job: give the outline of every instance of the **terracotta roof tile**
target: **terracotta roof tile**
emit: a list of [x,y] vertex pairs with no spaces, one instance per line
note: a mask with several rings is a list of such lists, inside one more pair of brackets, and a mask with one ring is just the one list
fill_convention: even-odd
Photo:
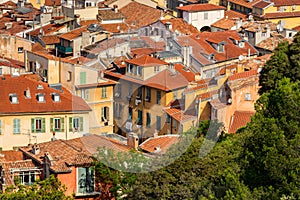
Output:
[[148,55],[142,55],[142,56],[128,60],[125,61],[125,62],[136,65],[143,66],[143,67],[154,66],[167,65],[168,63],[164,61],[158,59]]
[[259,9],[265,8],[273,4],[272,2],[268,2],[263,0],[264,1],[260,1],[253,5],[254,8],[261,8]]
[[253,69],[253,70],[243,72],[237,73],[233,75],[228,78],[228,81],[233,81],[239,79],[248,78],[252,76],[256,76],[258,75],[258,71],[257,69]]
[[115,12],[113,9],[109,8],[105,8],[103,9],[99,9],[98,12],[97,19],[99,19],[101,23],[101,20],[114,20],[119,19],[121,20],[125,18],[125,16],[120,12]]
[[56,32],[65,27],[64,25],[49,24],[44,26],[43,26],[27,33],[28,35],[33,36],[39,36],[37,35],[41,34],[41,28],[44,35],[52,34]]
[[60,40],[57,35],[48,35],[46,36],[42,36],[41,39],[46,45],[51,44],[55,44],[60,43]]
[[61,4],[61,0],[45,0],[45,5],[48,6],[60,6]]
[[0,57],[0,66],[8,66],[14,68],[25,68],[25,63],[20,61],[4,57],[6,58],[2,59]]
[[21,151],[9,150],[7,151],[1,151],[0,154],[1,155],[0,158],[0,162],[9,162],[14,161],[23,160],[24,157],[22,152]]
[[226,10],[226,8],[225,7],[212,4],[191,4],[189,5],[177,7],[178,11],[179,10],[190,12],[203,11],[222,10]]
[[272,3],[273,1],[276,7],[281,6],[289,6],[296,5],[300,5],[300,0],[272,0]]
[[276,36],[270,37],[262,41],[256,45],[254,46],[256,47],[265,49],[270,51],[274,51],[274,50],[278,45],[280,43],[286,41],[290,43],[292,42],[292,39],[290,38],[286,38],[280,35],[281,36]]
[[76,38],[81,36],[82,32],[87,31],[87,26],[84,26],[80,27],[69,32],[63,34],[58,37],[60,38],[71,41]]
[[131,28],[139,28],[153,23],[160,19],[161,15],[161,12],[157,9],[153,8],[149,6],[144,5],[134,1],[131,2],[119,10],[126,18],[125,21]]
[[184,111],[180,108],[167,108],[166,107],[165,112],[168,114],[177,121],[179,122],[183,122],[191,120],[193,120],[197,119],[196,112],[197,111],[193,110]]
[[225,12],[225,17],[227,17],[229,19],[246,19],[247,17],[247,15],[239,12],[237,12],[233,10],[228,10],[226,11]]
[[195,73],[190,70],[191,69],[186,69],[186,67],[181,64],[174,64],[175,69],[184,76],[187,80],[188,81],[190,82],[195,80]]
[[149,138],[140,145],[139,144],[139,148],[150,153],[166,153],[169,147],[170,147],[174,144],[175,144],[180,141],[179,135],[165,135],[161,136],[153,137]]
[[225,30],[231,30],[232,26],[233,28],[235,24],[235,20],[224,18],[210,25],[213,27],[215,27]]
[[254,4],[255,4],[260,1],[262,0],[255,0],[251,1],[245,0],[229,0],[227,1],[235,4],[240,5],[247,8],[252,8]]
[[134,57],[138,57],[144,55],[149,55],[153,53],[157,52],[157,50],[153,48],[133,48],[135,49],[131,49],[131,55]]
[[265,19],[272,19],[281,18],[285,18],[300,17],[300,11],[296,11],[294,12],[279,12],[271,13],[267,13],[262,17]]
[[293,30],[300,31],[300,25],[295,27],[294,26]]
[[[0,95],[0,104],[5,106],[0,106],[0,114],[33,113],[53,112],[78,111],[90,111],[89,106],[80,97],[72,95],[69,91],[64,88],[62,92],[55,89],[49,87],[47,83],[39,82],[22,75],[20,76],[13,77],[9,75],[4,75],[4,80],[0,78],[0,88],[2,88],[2,91]],[[59,93],[61,102],[54,102],[52,98],[52,93]],[[15,94],[18,98],[18,103],[11,103],[10,98],[10,94]],[[44,94],[45,102],[38,102],[36,94]],[[31,98],[26,98],[24,93],[28,88],[31,94]],[[39,84],[41,86],[40,89],[38,87]]]
[[235,111],[234,115],[232,116],[229,128],[228,133],[235,133],[238,129],[247,125],[251,120],[251,115],[252,117],[255,113],[256,112],[244,111]]
[[200,33],[199,32],[196,27],[192,26],[194,25],[189,24],[186,22],[181,18],[175,18],[171,19],[162,20],[160,21],[164,24],[171,23],[172,25],[172,30],[174,33],[176,29],[179,33],[187,35],[194,34]]

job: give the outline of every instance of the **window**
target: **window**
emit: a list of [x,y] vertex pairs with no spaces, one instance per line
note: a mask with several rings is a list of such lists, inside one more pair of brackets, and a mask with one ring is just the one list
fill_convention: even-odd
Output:
[[142,110],[138,110],[138,114],[137,123],[136,121],[137,125],[142,125],[142,120],[143,122],[142,118],[143,120],[142,114]]
[[171,116],[168,114],[166,114],[166,123],[171,123]]
[[123,108],[122,104],[118,103],[115,102],[114,105],[114,116],[117,118],[121,118],[123,110]]
[[57,93],[53,93],[52,96],[54,102],[60,102],[60,95]]
[[80,72],[80,84],[86,84],[86,72]]
[[220,52],[224,52],[224,44],[219,44],[218,47],[218,51]]
[[160,105],[161,101],[161,93],[162,92],[158,91],[156,93],[156,103]]
[[41,4],[41,1],[39,0],[37,0],[37,4]]
[[69,70],[67,74],[68,76],[67,80],[68,82],[72,80],[72,72],[70,71]]
[[69,130],[70,132],[79,131],[83,131],[83,117],[70,117],[69,120]]
[[250,93],[246,93],[245,95],[245,99],[246,101],[250,101],[251,99],[251,94]]
[[142,67],[141,66],[137,66],[136,71],[136,75],[138,76],[142,76]]
[[95,41],[95,37],[92,37],[92,43],[96,42]]
[[173,98],[175,101],[178,97],[178,91],[173,91]]
[[85,100],[88,100],[89,98],[89,89],[82,89],[81,92],[81,98]]
[[14,132],[12,133],[16,134],[20,134],[20,119],[17,119],[17,118],[13,120],[13,124]]
[[0,75],[2,75],[2,68],[0,68]]
[[10,94],[10,100],[12,104],[17,104],[18,102],[18,98],[16,94]]
[[204,12],[204,20],[207,20],[208,18],[208,13],[206,12]]
[[32,129],[32,133],[39,132],[45,132],[45,118],[32,118],[31,121]]
[[138,99],[142,99],[142,90],[143,92],[142,87],[141,85],[138,89],[138,92],[136,98]]
[[18,173],[20,174],[19,175],[20,183],[24,185],[32,185],[35,181],[35,172],[23,171]]
[[161,129],[161,118],[162,117],[158,116],[156,118],[156,128],[159,132]]
[[18,53],[22,53],[23,51],[23,47],[18,47]]
[[151,88],[147,87],[146,90],[146,96],[145,101],[150,102],[151,98]]
[[103,86],[105,87],[102,87],[102,98],[107,98],[107,87]]
[[175,129],[177,128],[177,121],[174,119],[173,118],[172,128]]
[[44,94],[37,94],[37,98],[38,102],[45,102]]
[[150,113],[146,113],[146,126],[149,127],[151,126],[151,114]]
[[78,193],[82,194],[93,193],[95,189],[94,178],[94,168],[92,167],[78,167],[77,170],[77,193]]
[[43,69],[43,77],[47,77],[48,73],[48,70],[47,69]]
[[155,66],[154,68],[154,72],[159,72],[160,70],[160,66]]
[[117,91],[114,96],[118,98],[120,98],[122,93],[122,84],[119,84],[115,87],[117,87]]
[[133,71],[133,65],[129,64],[128,63],[127,69],[128,67],[128,73],[130,73],[130,75]]
[[105,123],[109,121],[109,107],[102,107],[101,110],[101,118],[102,122],[106,122]]
[[50,118],[50,130],[56,132],[64,132],[64,117],[60,117],[62,118]]
[[128,112],[128,121],[131,121],[132,119],[132,109],[133,108],[129,107]]
[[0,136],[2,133],[2,121],[0,119]]

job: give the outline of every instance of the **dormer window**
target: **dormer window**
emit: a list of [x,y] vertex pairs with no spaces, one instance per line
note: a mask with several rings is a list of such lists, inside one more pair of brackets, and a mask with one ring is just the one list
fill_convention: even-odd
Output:
[[214,54],[210,54],[209,56],[209,60],[214,61],[215,61],[215,59]]
[[44,94],[37,94],[37,98],[38,102],[45,102],[45,99]]
[[19,103],[18,100],[18,98],[16,94],[10,94],[10,100],[12,104],[15,104]]
[[131,73],[129,74],[133,73],[133,65],[129,64],[128,63],[127,69],[128,67],[128,73]]
[[52,96],[54,102],[60,102],[60,95],[57,93],[53,93]]
[[218,52],[224,52],[225,50],[225,42],[222,42],[218,44]]
[[38,83],[37,89],[39,90],[44,89],[43,85],[39,84]]
[[245,41],[241,40],[241,42],[240,40],[238,44],[239,48],[244,48],[245,46]]

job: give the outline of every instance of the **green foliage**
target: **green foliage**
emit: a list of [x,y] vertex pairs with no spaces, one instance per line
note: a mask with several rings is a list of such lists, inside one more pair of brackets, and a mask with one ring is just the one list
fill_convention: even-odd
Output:
[[70,196],[65,196],[66,187],[56,178],[54,176],[50,176],[50,177],[42,181],[36,181],[33,185],[29,186],[26,186],[22,185],[17,181],[16,180],[17,185],[7,188],[5,192],[4,193],[0,195],[0,199],[3,200],[12,200],[10,199],[19,200],[24,200],[22,199],[30,200],[34,200],[38,199],[45,200],[55,200],[53,199],[62,200],[70,200],[74,198]]

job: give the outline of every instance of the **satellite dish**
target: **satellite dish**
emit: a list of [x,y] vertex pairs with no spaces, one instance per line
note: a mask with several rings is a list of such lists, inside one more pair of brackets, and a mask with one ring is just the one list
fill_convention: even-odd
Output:
[[241,55],[240,54],[239,59],[241,61],[245,59],[245,56]]

